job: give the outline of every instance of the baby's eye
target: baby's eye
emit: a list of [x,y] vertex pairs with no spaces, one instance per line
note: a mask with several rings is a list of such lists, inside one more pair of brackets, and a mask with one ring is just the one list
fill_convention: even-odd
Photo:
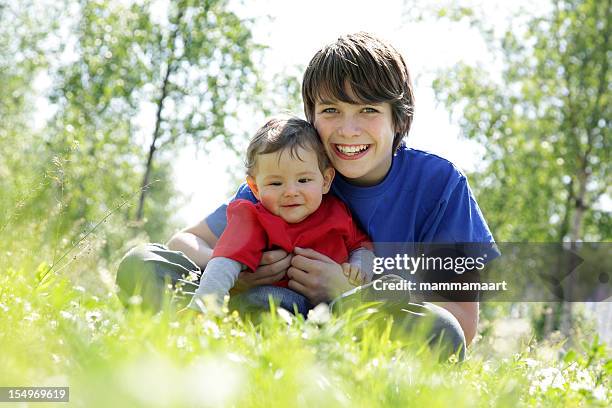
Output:
[[272,182],[268,183],[268,185],[273,186],[279,186],[283,183],[276,181],[278,182]]
[[298,181],[301,183],[306,183],[312,181],[312,179],[310,178],[300,178]]

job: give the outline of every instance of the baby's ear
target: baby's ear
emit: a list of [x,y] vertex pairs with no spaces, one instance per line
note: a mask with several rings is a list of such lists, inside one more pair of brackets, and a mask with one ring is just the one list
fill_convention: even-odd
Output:
[[335,175],[335,171],[333,167],[330,166],[322,172],[323,177],[324,179],[323,190],[323,194],[325,194],[329,192],[331,185]]
[[248,175],[246,178],[247,183],[249,186],[251,190],[257,199],[260,200],[259,191],[256,183],[254,178],[252,176]]

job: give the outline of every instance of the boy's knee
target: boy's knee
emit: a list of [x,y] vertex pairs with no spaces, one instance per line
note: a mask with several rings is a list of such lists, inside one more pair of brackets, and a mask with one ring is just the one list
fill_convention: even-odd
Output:
[[458,321],[452,314],[442,307],[429,303],[410,303],[404,306],[399,310],[395,309],[390,312],[394,318],[394,325],[392,333],[396,338],[409,338],[415,340],[419,343],[423,342],[427,342],[434,353],[439,356],[440,361],[446,361],[451,355],[456,354],[460,360],[464,359],[466,343],[463,331]]
[[148,255],[151,251],[151,244],[141,244],[129,250],[120,262],[117,272],[116,280],[121,288],[122,284],[132,280],[131,277],[146,268],[145,260],[148,258]]
[[441,358],[445,359],[452,354],[457,354],[460,360],[464,360],[466,346],[466,342],[464,333],[457,319],[447,310],[439,306],[429,303],[425,303],[424,307],[428,310],[431,315],[430,338],[430,344],[440,349],[441,353]]
[[151,243],[145,243],[136,246],[128,251],[121,262],[127,261],[128,263],[141,262],[151,258],[156,253],[154,252],[158,250],[163,247],[159,244]]
[[118,267],[116,277],[116,283],[119,288],[118,296],[125,305],[129,305],[133,296],[138,295],[144,298],[147,297],[148,303],[152,301],[156,304],[156,299],[148,299],[152,293],[158,292],[161,288],[155,278],[155,272],[153,267],[146,262],[151,256],[152,251],[156,248],[156,244],[141,244],[128,251],[121,261]]

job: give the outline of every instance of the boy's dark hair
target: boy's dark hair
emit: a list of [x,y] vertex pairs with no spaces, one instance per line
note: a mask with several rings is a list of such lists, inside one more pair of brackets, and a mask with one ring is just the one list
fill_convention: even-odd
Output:
[[298,149],[312,150],[316,153],[318,161],[318,166],[323,174],[323,171],[331,166],[330,162],[326,154],[317,132],[313,125],[306,121],[296,117],[288,116],[277,116],[269,120],[259,129],[251,140],[247,149],[245,165],[248,175],[253,176],[252,172],[257,163],[257,156],[261,154],[266,154],[288,149],[292,157],[304,161],[298,154]]
[[[380,103],[387,102],[391,103],[395,135],[393,143],[394,152],[399,145],[403,137],[408,134],[413,119],[414,107],[414,93],[408,69],[401,54],[391,45],[368,33],[361,32],[343,36],[318,51],[310,62],[305,72],[302,84],[302,94],[306,118],[313,124],[315,102],[333,99],[348,103]],[[344,87],[348,86],[357,100],[351,98]]]

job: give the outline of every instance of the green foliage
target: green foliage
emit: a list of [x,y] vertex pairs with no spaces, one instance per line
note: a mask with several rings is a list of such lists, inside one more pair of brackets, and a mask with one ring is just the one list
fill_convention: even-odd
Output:
[[[72,285],[68,279],[59,278],[45,286],[37,286],[36,273],[8,269],[0,273],[0,342],[3,351],[0,355],[0,385],[16,384],[70,386],[71,403],[86,406],[266,406],[455,406],[460,407],[607,406],[611,403],[609,350],[596,339],[566,353],[559,353],[556,344],[530,344],[522,346],[517,354],[489,356],[478,343],[466,362],[459,364],[452,360],[439,363],[419,338],[401,342],[390,340],[388,329],[377,330],[371,323],[370,309],[363,308],[341,317],[319,315],[318,319],[304,320],[280,311],[264,315],[257,326],[235,314],[201,317],[177,316],[171,307],[154,316],[136,309],[126,314],[114,294],[94,280],[86,288]],[[86,267],[81,260],[74,267]]]
[[[252,57],[261,47],[252,41],[249,21],[242,20],[229,10],[227,1],[173,1],[160,8],[161,2],[141,1],[127,2],[66,0],[61,2],[0,2],[0,15],[4,23],[0,29],[0,90],[4,96],[0,102],[0,189],[0,225],[2,261],[3,266],[32,268],[43,260],[53,265],[61,254],[81,250],[74,245],[87,235],[106,262],[116,262],[131,239],[165,241],[176,226],[172,218],[180,195],[173,189],[172,174],[173,156],[183,140],[190,138],[201,148],[210,140],[220,136],[231,148],[239,137],[228,124],[250,102],[250,97],[262,91]],[[133,223],[139,196],[146,192],[149,198],[142,207],[146,216],[141,222]],[[38,79],[51,82],[47,90],[34,85]],[[45,116],[53,118],[45,124]]]
[[[609,241],[612,235],[609,201],[610,191],[610,119],[612,115],[609,84],[612,78],[609,53],[611,2],[592,0],[553,0],[551,4],[550,13],[542,16],[530,15],[523,10],[510,21],[505,32],[494,26],[476,10],[468,12],[460,6],[447,6],[441,18],[467,23],[480,30],[500,71],[488,72],[482,67],[461,63],[452,69],[439,73],[433,84],[438,100],[447,107],[460,126],[465,137],[479,142],[485,148],[484,165],[480,172],[469,176],[480,206],[497,241],[516,242]],[[537,338],[541,338],[557,328],[570,331],[571,304],[533,306],[529,313],[535,325]],[[577,313],[571,325],[575,329],[579,328],[581,319]],[[483,310],[488,313],[496,310],[485,304]]]
[[610,240],[610,224],[609,209],[601,208],[598,201],[610,193],[610,119],[612,115],[608,85],[612,77],[609,67],[610,1],[579,0],[573,1],[554,1],[551,15],[531,17],[525,26],[515,24],[499,38],[489,37],[494,30],[481,21],[474,25],[481,28],[493,53],[498,56],[502,66],[500,78],[493,77],[481,68],[462,63],[450,71],[440,73],[433,84],[438,98],[454,113],[466,137],[480,142],[486,149],[486,168],[472,178],[480,204],[497,239],[503,241],[561,241],[565,239]]

